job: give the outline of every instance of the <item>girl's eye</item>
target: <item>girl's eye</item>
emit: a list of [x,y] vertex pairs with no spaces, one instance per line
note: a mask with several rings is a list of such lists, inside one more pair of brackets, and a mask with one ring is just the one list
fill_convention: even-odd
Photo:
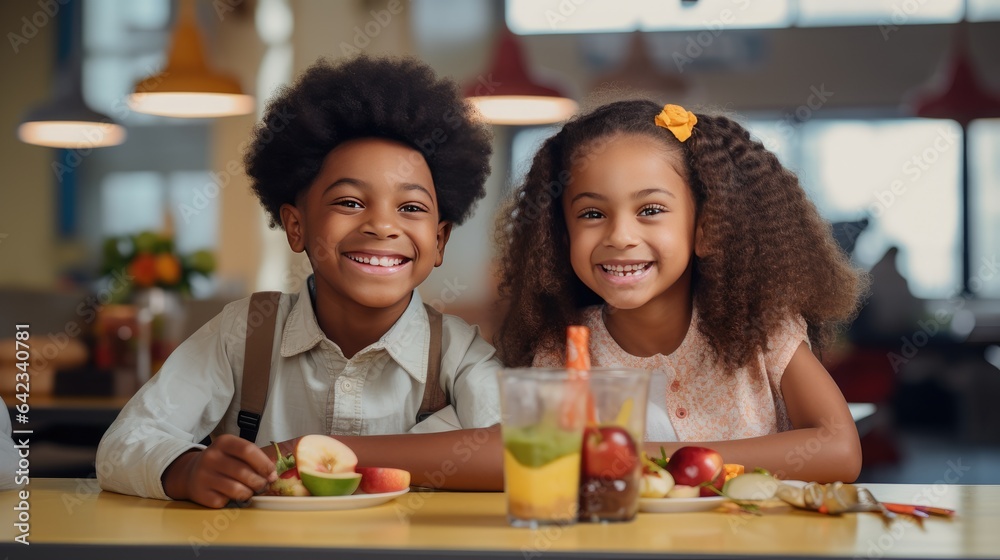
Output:
[[409,213],[422,212],[426,212],[427,210],[421,206],[414,204],[406,204],[400,207],[400,211]]
[[666,212],[666,208],[660,205],[649,205],[642,208],[639,213],[639,216],[646,216],[644,217],[653,216],[665,212]]
[[343,206],[348,208],[357,209],[364,208],[359,201],[351,199],[345,199],[343,200],[339,200],[334,202],[334,206],[335,205]]
[[583,219],[598,219],[604,216],[597,210],[592,208],[589,208],[584,210],[579,214],[578,218]]

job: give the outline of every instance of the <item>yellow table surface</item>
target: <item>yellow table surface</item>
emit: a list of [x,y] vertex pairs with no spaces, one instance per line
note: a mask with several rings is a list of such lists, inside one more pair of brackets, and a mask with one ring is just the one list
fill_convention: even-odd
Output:
[[[189,503],[143,499],[101,491],[93,479],[33,479],[30,484],[30,547],[12,542],[18,531],[8,520],[0,524],[0,553],[16,559],[29,554],[64,552],[66,558],[127,556],[144,558],[187,557],[280,558],[294,549],[337,549],[370,558],[404,554],[411,557],[438,557],[448,551],[526,558],[554,555],[603,557],[719,555],[728,556],[977,558],[1000,556],[1000,486],[865,484],[880,500],[935,505],[959,510],[957,519],[927,518],[923,528],[904,518],[887,527],[875,514],[851,514],[835,517],[781,508],[762,516],[747,516],[722,510],[704,513],[640,514],[634,522],[615,524],[578,524],[567,528],[517,529],[507,526],[503,493],[412,492],[384,505],[351,511],[289,512],[231,508],[215,511]],[[12,519],[19,499],[17,491],[0,492],[0,509],[5,520]]]

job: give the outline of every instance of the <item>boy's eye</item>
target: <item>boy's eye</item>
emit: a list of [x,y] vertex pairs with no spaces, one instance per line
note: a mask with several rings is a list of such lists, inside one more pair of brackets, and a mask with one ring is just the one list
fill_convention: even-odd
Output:
[[351,199],[346,199],[342,200],[334,201],[334,205],[344,206],[348,208],[359,209],[363,207],[359,201]]
[[426,212],[427,210],[420,205],[412,204],[406,204],[400,207],[400,211],[409,213],[418,212]]
[[584,210],[579,214],[578,218],[585,219],[598,219],[604,216],[597,210],[592,208],[589,208]]
[[649,205],[641,209],[638,215],[641,216],[653,216],[665,212],[666,208],[662,206],[658,205]]

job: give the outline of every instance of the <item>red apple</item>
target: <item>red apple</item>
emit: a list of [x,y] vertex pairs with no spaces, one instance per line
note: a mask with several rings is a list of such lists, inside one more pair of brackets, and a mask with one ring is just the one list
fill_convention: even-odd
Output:
[[370,494],[399,491],[408,488],[410,484],[411,476],[409,472],[401,469],[377,467],[360,467],[355,470],[362,475],[360,490],[365,493]]
[[703,485],[709,485],[721,490],[725,479],[724,461],[721,455],[712,449],[701,447],[686,446],[678,449],[671,456],[666,466],[666,470],[672,475],[677,485],[700,487],[700,496],[706,497],[719,495]]
[[582,464],[584,475],[593,478],[605,478],[611,480],[621,479],[632,472],[638,464],[638,456],[635,442],[625,429],[615,426],[606,426],[602,427],[589,427],[585,430],[582,454]]

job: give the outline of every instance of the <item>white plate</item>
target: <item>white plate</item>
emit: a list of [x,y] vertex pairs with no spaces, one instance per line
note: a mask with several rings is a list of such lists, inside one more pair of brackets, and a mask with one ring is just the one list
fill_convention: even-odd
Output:
[[260,509],[292,511],[350,510],[371,507],[385,503],[408,492],[409,488],[398,491],[372,494],[357,494],[345,496],[330,496],[326,497],[314,496],[297,497],[293,496],[255,496],[251,501],[251,506]]
[[639,503],[639,511],[650,513],[671,513],[690,512],[709,511],[715,509],[728,499],[719,495],[713,497],[683,498],[640,498]]

